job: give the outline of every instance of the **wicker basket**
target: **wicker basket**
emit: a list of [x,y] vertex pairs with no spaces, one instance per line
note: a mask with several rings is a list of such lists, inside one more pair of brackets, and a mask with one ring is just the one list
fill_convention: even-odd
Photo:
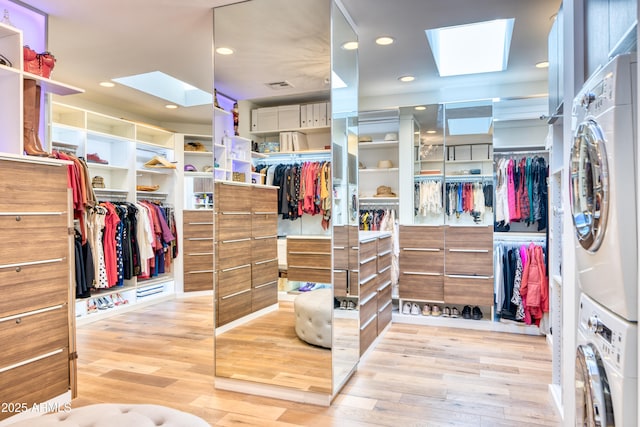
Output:
[[233,172],[232,175],[232,181],[241,182],[246,182],[246,175],[245,173],[237,172]]

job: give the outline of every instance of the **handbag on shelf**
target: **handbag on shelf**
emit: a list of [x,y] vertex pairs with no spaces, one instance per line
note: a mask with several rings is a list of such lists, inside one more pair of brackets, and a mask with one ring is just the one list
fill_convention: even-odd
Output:
[[0,55],[0,65],[4,65],[10,67],[12,67],[12,64],[10,60],[5,56],[1,54]]
[[27,45],[23,46],[24,67],[24,71],[46,78],[50,78],[51,73],[55,65],[56,60],[53,54],[47,51],[42,53],[37,53]]

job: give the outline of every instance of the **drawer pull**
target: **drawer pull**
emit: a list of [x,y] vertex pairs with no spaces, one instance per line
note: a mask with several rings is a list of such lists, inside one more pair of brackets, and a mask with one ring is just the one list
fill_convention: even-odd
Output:
[[277,215],[277,212],[254,212],[254,214],[265,215]]
[[390,299],[383,307],[378,310],[378,313],[382,313],[392,302]]
[[4,265],[0,265],[0,269],[9,268],[13,268],[15,267],[17,272],[21,272],[21,267],[34,265],[38,265],[52,263],[61,262],[67,258],[57,258],[55,259],[50,259],[46,260],[36,261],[21,263],[10,264]]
[[381,292],[382,291],[392,284],[393,283],[389,280],[381,286],[377,288],[377,292]]
[[427,272],[420,272],[404,271],[403,274],[409,275],[413,275],[432,276],[443,276],[443,273]]
[[187,240],[192,241],[212,241],[213,239],[213,237],[203,237],[201,238],[187,238]]
[[262,261],[255,262],[255,265],[259,265],[266,264],[275,261],[279,260],[277,259],[279,258],[275,258],[271,259]]
[[490,251],[487,249],[449,249],[449,252],[464,253],[487,253]]
[[318,266],[318,267],[309,266],[305,266],[289,265],[289,268],[310,269],[308,270],[330,270],[333,268],[329,267],[322,267]]
[[225,300],[227,300],[226,299],[241,295],[251,291],[251,289],[248,289],[241,291],[225,296],[220,299]]
[[344,246],[334,246],[333,249],[336,250],[343,250],[347,248]]
[[221,212],[222,215],[251,215],[251,212]]
[[493,277],[493,276],[472,275],[446,275],[446,277],[450,278],[469,279],[489,279]]
[[257,289],[272,285],[277,283],[277,281],[272,281],[270,282],[253,287],[255,288],[253,289]]
[[359,252],[359,246],[352,246],[351,249],[354,250],[358,250]]
[[[34,315],[61,309],[64,305],[55,305],[57,306],[53,306],[36,310],[31,311],[29,312],[17,314],[15,315],[0,319],[0,323],[3,322],[13,320],[17,320],[26,317]],[[15,323],[19,323],[21,322],[17,322]]]
[[199,270],[197,271],[188,271],[187,274],[197,274],[212,273],[215,271],[213,270]]
[[378,253],[378,257],[386,256],[387,255],[391,253],[393,251],[390,249],[381,253]]
[[58,216],[68,213],[66,212],[1,212],[0,216],[14,216],[16,221],[20,221],[21,220],[23,216]]
[[21,266],[17,266],[19,267],[16,267],[15,271],[17,272],[21,272]]
[[381,270],[378,271],[378,273],[383,273],[390,269],[391,267],[391,265],[389,265],[387,266]]
[[374,274],[368,277],[363,280],[360,281],[360,285],[362,286],[366,284],[372,280],[373,279],[377,277],[377,274]]
[[371,257],[364,260],[360,261],[360,265],[362,265],[377,259],[377,256],[375,255]]
[[19,215],[15,217],[15,219],[17,222],[21,221],[22,217],[21,219],[21,215],[20,217]]
[[190,225],[214,225],[214,223],[212,222],[191,222],[187,224]]
[[360,305],[361,307],[364,306],[374,298],[378,297],[377,296],[377,293],[372,293],[365,299],[360,301]]
[[61,353],[66,349],[59,349],[54,351],[34,357],[27,360],[24,360],[14,364],[0,368],[0,373],[2,373],[34,362],[56,355]]
[[15,321],[16,324],[21,324],[22,320],[21,318],[17,318]]
[[252,265],[250,264],[245,264],[243,265],[238,266],[227,268],[228,269],[223,269],[222,272],[227,272],[244,268],[250,267]]
[[290,251],[289,254],[302,255],[331,255],[331,253],[329,252],[306,252],[294,251]]
[[190,256],[212,256],[215,254],[212,252],[206,252],[204,253],[188,253],[185,255]]
[[402,248],[402,250],[407,251],[426,252],[439,252],[442,250],[438,248]]
[[271,239],[277,238],[277,235],[271,235],[267,236],[262,236],[254,237],[254,240],[258,240]]
[[364,325],[360,327],[360,330],[363,331],[375,320],[377,319],[377,315],[375,314],[373,314],[370,319],[366,321]]
[[220,242],[224,244],[229,243],[235,243],[240,242],[249,241],[252,239],[250,238],[242,238],[244,239],[240,239],[224,240]]

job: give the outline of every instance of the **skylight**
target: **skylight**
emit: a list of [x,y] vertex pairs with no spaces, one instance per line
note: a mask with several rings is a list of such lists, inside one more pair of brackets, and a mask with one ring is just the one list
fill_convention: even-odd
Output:
[[501,19],[464,25],[425,30],[440,76],[450,76],[502,71],[507,68],[508,57],[514,22],[513,18],[508,19]]
[[176,78],[159,71],[111,79],[114,81],[121,84],[179,105],[183,107],[187,107],[210,104],[213,102],[212,95]]
[[492,117],[474,117],[470,118],[448,119],[447,122],[449,129],[449,135],[465,135],[486,134],[488,133],[492,123]]

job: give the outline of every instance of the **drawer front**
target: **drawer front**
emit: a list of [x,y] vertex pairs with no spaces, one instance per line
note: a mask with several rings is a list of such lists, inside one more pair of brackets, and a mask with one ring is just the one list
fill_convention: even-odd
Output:
[[313,239],[295,238],[287,238],[287,248],[288,252],[303,252],[320,253],[331,254],[331,238],[317,238]]
[[334,247],[333,251],[334,257],[334,268],[339,269],[348,269],[348,249],[344,247]]
[[[67,392],[70,387],[69,356],[68,347],[61,351],[47,357],[0,373],[0,382],[3,386],[2,393],[2,404],[13,403],[19,407],[23,404],[31,408],[34,404],[41,403]],[[16,413],[1,411],[0,419],[5,419]]]
[[401,250],[399,258],[400,270],[403,272],[438,273],[444,273],[444,251],[438,249],[434,251],[412,250],[406,250]]
[[378,294],[374,293],[366,297],[361,298],[359,303],[360,319],[361,325],[373,316],[377,315],[378,306],[377,301],[377,295]]
[[372,316],[371,318],[361,321],[360,334],[360,355],[362,356],[367,350],[376,338],[377,336],[377,316]]
[[252,239],[252,259],[255,261],[259,261],[277,258],[277,238],[263,238],[259,239]]
[[67,215],[57,215],[45,216],[38,215],[30,216],[17,215],[7,216],[0,215],[0,233],[2,237],[2,245],[0,245],[0,265],[11,264],[61,258],[68,256],[68,246]]
[[348,264],[349,270],[358,270],[359,268],[359,251],[358,247],[351,247],[349,248],[348,259]]
[[347,297],[347,276],[348,272],[345,270],[334,270],[333,275],[333,279],[334,297]]
[[257,213],[272,213],[277,214],[278,208],[277,193],[277,189],[273,188],[253,187],[252,192],[252,212]]
[[245,240],[242,240],[226,242],[218,242],[218,245],[216,255],[216,269],[221,270],[226,269],[240,265],[252,263],[252,242],[250,238]]
[[382,332],[387,325],[391,322],[392,318],[392,305],[390,300],[388,303],[380,308],[378,312],[377,321],[377,331],[378,335]]
[[221,326],[235,320],[252,313],[252,290],[249,289],[244,292],[221,298],[218,299],[217,316],[218,321],[217,325]]
[[381,255],[378,256],[377,261],[377,268],[378,272],[384,271],[390,267],[392,262],[392,254],[390,251],[385,254]]
[[288,269],[305,267],[312,268],[320,268],[331,269],[331,253],[319,253],[315,254],[311,253],[297,252],[289,251],[287,257]]
[[183,257],[184,263],[184,272],[203,271],[214,271],[213,258],[213,254],[200,254],[198,255],[186,255]]
[[270,306],[278,303],[278,293],[277,280],[267,283],[266,283],[254,288],[252,291],[252,311],[256,311]]
[[401,273],[399,280],[399,295],[401,299],[440,302],[444,302],[444,279],[443,275],[429,275],[409,274]]
[[189,272],[185,272],[183,282],[185,292],[206,291],[213,290],[213,286],[214,274],[212,271],[193,271]]
[[350,279],[349,280],[349,295],[352,296],[359,296],[360,292],[359,281],[359,272],[350,270],[348,274],[349,274]]
[[470,249],[450,249],[446,250],[446,259],[445,272],[449,274],[491,276],[493,275],[493,252],[486,249],[480,249],[476,250]]
[[277,229],[278,222],[277,216],[277,212],[273,214],[253,214],[252,219],[252,237],[277,237],[278,232]]
[[201,210],[183,210],[183,224],[188,225],[192,223],[213,223],[213,211],[200,209]]
[[252,280],[254,288],[260,285],[271,282],[277,282],[278,278],[278,262],[277,258],[273,258],[275,259],[269,260],[254,262],[252,266]]
[[16,314],[35,310],[45,307],[63,304],[68,300],[69,276],[69,266],[67,258],[52,260],[48,262],[32,264],[26,263],[4,267],[0,267],[0,295],[12,297],[0,298],[0,317],[10,316]]
[[218,242],[230,241],[235,240],[249,238],[251,237],[251,214],[235,213],[219,213],[217,219],[216,238]]
[[364,242],[360,242],[360,259],[362,263],[362,261],[376,256],[378,252],[377,247],[377,239],[372,239]]
[[400,226],[399,236],[400,244],[400,249],[405,248],[435,248],[444,249],[444,227],[418,226]]
[[360,291],[359,293],[361,300],[365,300],[374,294],[377,294],[377,289],[380,283],[377,276],[370,276],[368,280],[361,282],[360,287]]
[[252,195],[252,187],[248,186],[228,184],[217,182],[215,187],[217,212],[252,212],[252,204],[253,200]]
[[196,237],[213,237],[214,214],[212,210],[199,210],[195,211],[191,210],[185,210],[183,213],[183,234],[185,238]]
[[380,287],[386,284],[387,283],[391,283],[391,267],[389,267],[382,271],[382,272],[378,273],[377,281],[378,283],[378,287]]
[[246,290],[251,288],[251,265],[249,264],[218,271],[218,298],[223,298]]
[[66,165],[46,165],[12,161],[0,160],[0,192],[3,196],[0,200],[0,212],[63,212],[68,210],[67,171]]
[[182,251],[185,255],[206,253],[213,254],[214,250],[214,242],[213,237],[204,237],[202,238],[185,238],[183,245],[183,251]]
[[289,267],[287,272],[288,280],[293,281],[303,281],[323,283],[331,283],[331,277],[332,269],[302,268]]
[[488,306],[493,305],[493,277],[487,278],[481,278],[445,275],[444,280],[444,300],[448,303],[456,304],[481,305]]
[[378,253],[379,254],[381,254],[392,250],[392,239],[390,235],[388,236],[383,236],[378,239],[377,247]]
[[378,310],[384,307],[387,303],[392,301],[392,286],[390,281],[385,283],[379,283],[377,290],[378,298],[377,296],[378,306]]
[[377,275],[377,258],[374,254],[374,257],[363,263],[361,260],[360,270],[359,268],[361,282],[368,280],[372,276]]
[[493,227],[472,226],[468,227],[460,226],[448,226],[445,232],[447,248],[455,247],[456,248],[479,249],[492,249],[493,241]]
[[349,244],[349,238],[347,226],[333,226],[333,245],[334,249],[338,247],[346,249]]
[[4,367],[69,346],[69,333],[67,304],[35,314],[18,315],[0,322],[0,342],[8,343],[0,354],[0,368]]

